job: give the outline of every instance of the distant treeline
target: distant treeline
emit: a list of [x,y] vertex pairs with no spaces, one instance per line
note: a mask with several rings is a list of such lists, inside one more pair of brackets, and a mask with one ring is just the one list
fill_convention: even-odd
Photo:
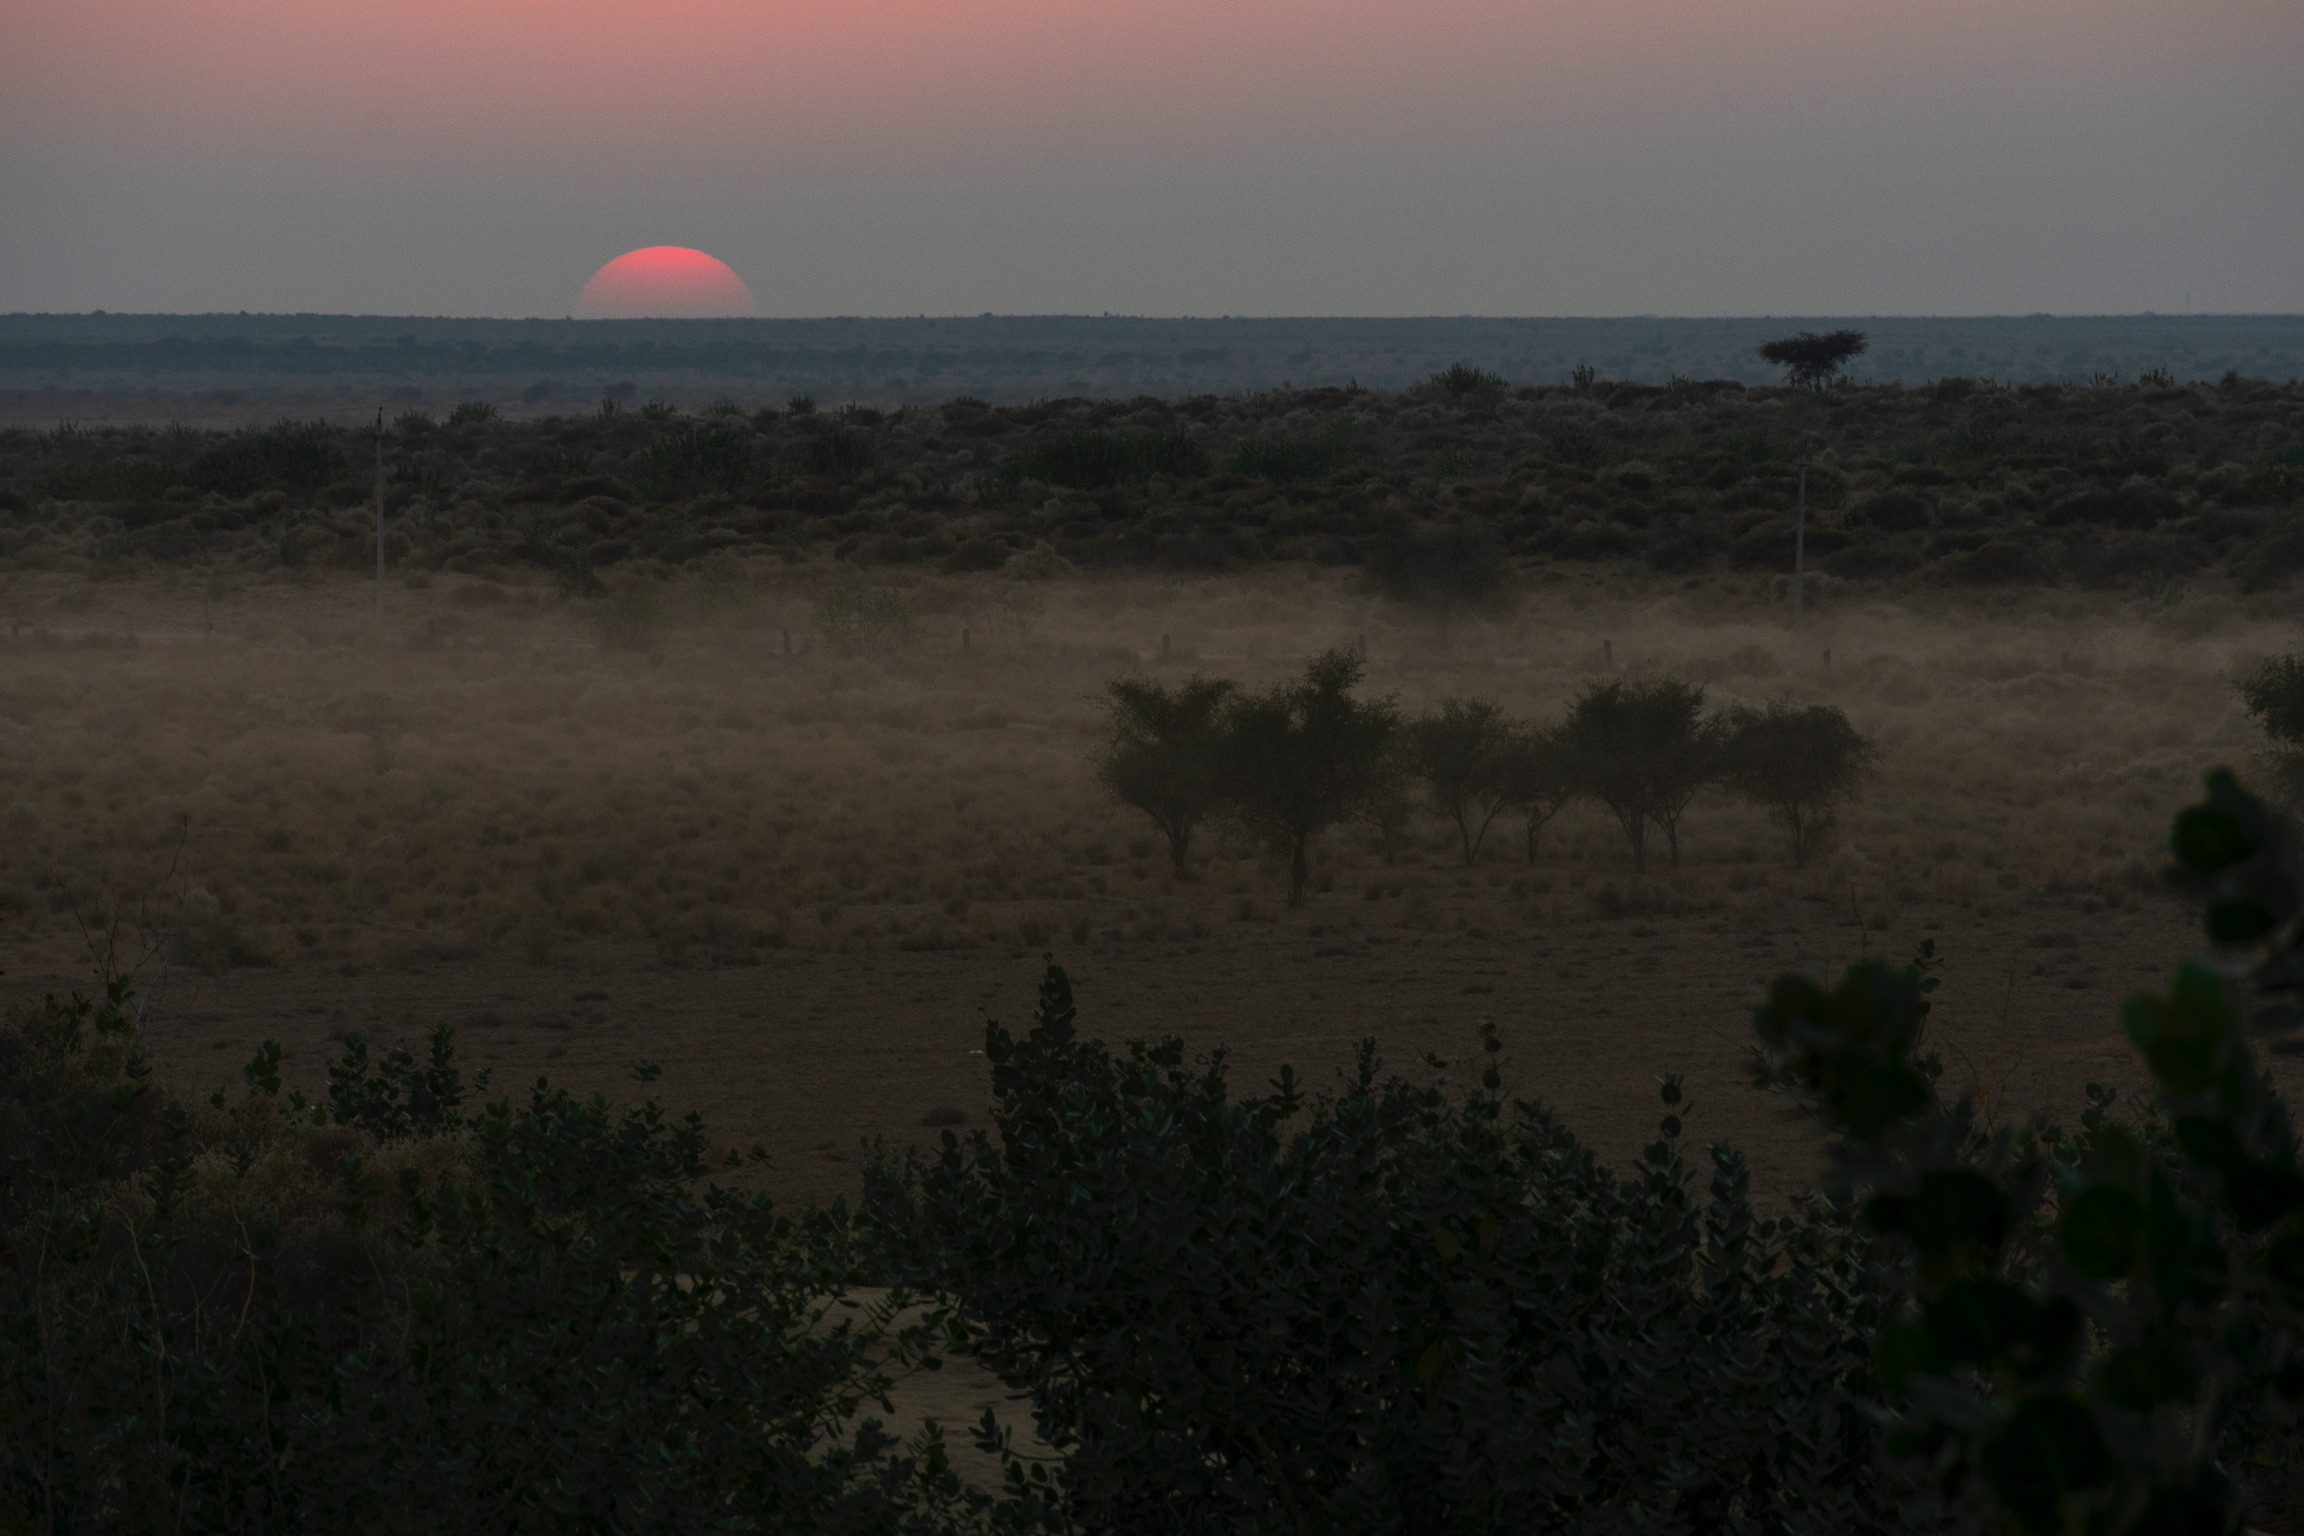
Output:
[[467,386],[543,402],[590,398],[617,381],[700,402],[715,393],[804,390],[883,405],[926,402],[962,390],[1012,404],[1052,395],[1123,396],[1299,386],[1402,387],[1460,360],[1523,384],[1566,383],[1581,366],[1610,378],[1661,385],[1678,376],[1764,384],[1775,376],[1755,348],[1793,329],[1858,324],[1872,339],[1856,378],[1913,385],[1953,376],[2068,383],[2161,370],[2178,380],[2214,379],[2227,371],[2281,380],[2304,373],[2304,316],[2173,316],[1822,320],[1635,317],[1608,319],[1296,319],[995,316],[885,319],[640,321],[458,320],[413,317],[0,315],[0,389],[304,390],[338,384],[369,396],[399,390],[405,404],[440,404],[444,392]]
[[[512,421],[488,400],[397,413],[384,437],[391,558],[406,565],[483,574],[541,568],[588,592],[609,569],[639,577],[712,557],[1045,573],[1073,566],[1215,570],[1283,560],[1371,567],[1394,595],[1450,613],[1462,573],[1597,562],[1671,573],[1789,571],[1799,522],[1808,569],[1833,580],[2082,585],[2165,597],[2212,569],[2262,589],[2304,572],[2304,534],[2290,514],[2304,485],[2304,386],[2245,379],[2183,385],[2161,372],[2065,387],[1950,378],[1922,389],[1841,384],[1819,390],[1683,380],[1660,386],[1610,380],[1589,367],[1565,386],[1515,386],[1489,370],[1457,365],[1403,391],[1334,388],[997,405],[964,395],[932,407],[826,409],[802,395],[760,409],[725,400],[694,413],[628,389],[567,415]],[[76,428],[0,434],[0,559],[19,568],[89,568],[138,561],[359,566],[373,559],[373,433],[317,420],[240,432]]]

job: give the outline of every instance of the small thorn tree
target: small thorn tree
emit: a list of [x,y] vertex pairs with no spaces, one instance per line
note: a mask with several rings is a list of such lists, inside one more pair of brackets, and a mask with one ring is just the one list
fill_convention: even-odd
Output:
[[1113,681],[1107,688],[1107,737],[1094,758],[1097,775],[1121,802],[1145,813],[1166,838],[1176,876],[1185,877],[1191,843],[1197,827],[1223,803],[1225,761],[1225,709],[1237,692],[1232,681],[1194,676],[1172,690],[1147,678]]
[[1648,828],[1653,825],[1665,833],[1672,866],[1679,861],[1678,828],[1695,793],[1722,777],[1724,733],[1720,720],[1703,717],[1703,689],[1671,678],[1638,683],[1615,680],[1591,684],[1572,705],[1559,733],[1575,787],[1601,801],[1616,816],[1631,848],[1636,872],[1645,872]]
[[1765,808],[1790,836],[1794,867],[1802,867],[1830,838],[1838,808],[1877,765],[1877,745],[1856,730],[1839,708],[1827,705],[1795,706],[1779,699],[1762,711],[1738,708],[1730,713],[1726,751],[1728,783],[1748,800]]
[[1352,696],[1363,675],[1363,664],[1349,651],[1331,650],[1312,661],[1302,680],[1237,700],[1227,714],[1225,796],[1235,815],[1288,853],[1290,905],[1302,905],[1309,885],[1309,847],[1323,832],[1357,814],[1384,786],[1399,719],[1391,700],[1363,701]]
[[1525,725],[1515,730],[1506,750],[1502,776],[1508,803],[1519,810],[1523,819],[1525,861],[1530,865],[1535,864],[1540,833],[1547,823],[1577,794],[1574,765],[1564,743],[1561,726]]
[[1514,802],[1512,775],[1518,733],[1499,707],[1488,701],[1445,699],[1436,710],[1408,722],[1401,737],[1406,769],[1424,786],[1431,809],[1450,820],[1459,832],[1464,865],[1472,866],[1493,819]]
[[1766,360],[1787,370],[1788,382],[1795,387],[1821,388],[1841,373],[1850,361],[1868,348],[1867,334],[1847,328],[1826,333],[1803,332],[1762,345],[1757,352]]

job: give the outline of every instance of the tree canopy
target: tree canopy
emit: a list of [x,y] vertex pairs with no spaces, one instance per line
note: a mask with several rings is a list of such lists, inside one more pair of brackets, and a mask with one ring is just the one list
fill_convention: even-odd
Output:
[[1825,333],[1803,332],[1762,345],[1757,351],[1765,360],[1786,368],[1790,384],[1801,387],[1819,387],[1841,373],[1848,363],[1869,347],[1866,334],[1849,328]]

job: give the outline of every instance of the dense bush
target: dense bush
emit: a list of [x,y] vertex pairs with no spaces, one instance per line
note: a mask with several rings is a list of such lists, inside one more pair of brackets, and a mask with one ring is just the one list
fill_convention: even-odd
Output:
[[[1043,550],[1076,565],[1214,569],[1281,559],[1364,565],[1379,588],[1448,625],[1509,597],[1513,571],[1546,563],[1634,562],[1665,572],[1789,568],[1797,444],[1810,461],[1808,555],[1839,580],[2086,585],[2151,593],[2198,570],[2224,571],[2254,591],[2304,573],[2304,545],[2278,514],[2301,484],[2297,386],[2066,389],[1948,380],[1927,389],[1839,385],[1822,392],[1694,383],[1509,389],[1470,370],[1397,392],[1288,388],[1224,398],[1045,401],[1003,408],[959,398],[935,410],[758,411],[682,419],[667,408],[509,421],[461,406],[442,423],[405,413],[386,444],[391,484],[423,498],[422,515],[399,523],[412,563],[482,572],[524,563],[564,571],[568,555],[519,536],[528,518],[606,496],[626,504],[611,526],[595,528],[587,564],[700,561],[717,553],[941,567],[977,540],[963,568],[990,567],[994,550]],[[85,558],[274,566],[293,548],[273,523],[365,497],[369,432],[303,422],[246,433],[77,428],[0,434],[0,517],[23,528],[6,558],[35,566]]]
[[940,1157],[873,1167],[867,1239],[894,1275],[959,1300],[986,1363],[1029,1392],[1041,1434],[1062,1456],[1056,1472],[1013,1466],[1012,1490],[1048,1505],[1061,1529],[1115,1532],[1876,1531],[1927,1527],[1897,1480],[1875,1469],[1870,1414],[1883,1409],[1868,1340],[1895,1284],[1845,1206],[1813,1199],[1774,1219],[1752,1209],[1742,1154],[1714,1146],[1690,1167],[1678,1081],[1666,1078],[1659,1137],[1623,1176],[1603,1165],[1538,1103],[1508,1097],[1492,1030],[1463,1090],[1382,1076],[1371,1044],[1340,1096],[1310,1105],[1285,1069],[1268,1095],[1238,1099],[1220,1055],[1195,1068],[1174,1039],[1111,1050],[1080,1037],[1065,973],[1050,969],[1028,1034],[987,1025],[997,1135],[945,1133]]
[[[792,1216],[707,1181],[702,1124],[536,1087],[473,1109],[445,1029],[425,1057],[348,1042],[321,1103],[283,1092],[276,1045],[203,1110],[169,1096],[137,1041],[128,994],[11,1009],[0,1044],[0,1522],[55,1531],[1160,1531],[2023,1532],[2218,1533],[2304,1463],[2304,1179],[2294,1127],[2249,1042],[2304,1035],[2304,852],[2293,830],[2221,772],[2174,827],[2175,883],[2203,905],[2213,955],[2122,1014],[2158,1092],[2143,1115],[2116,1119],[2112,1091],[2091,1085],[2078,1128],[1987,1122],[1926,1047],[1935,956],[1777,981],[1757,1015],[1759,1081],[1797,1096],[1838,1137],[1824,1187],[1773,1216],[1754,1210],[1735,1149],[1684,1150],[1691,1106],[1666,1076],[1658,1135],[1622,1173],[1603,1165],[1538,1103],[1509,1097],[1496,1031],[1457,1077],[1385,1075],[1370,1043],[1336,1095],[1313,1100],[1285,1067],[1264,1092],[1237,1097],[1221,1053],[1193,1063],[1173,1038],[1110,1049],[1081,1035],[1066,975],[1051,966],[1028,1033],[986,1024],[995,1125],[926,1155],[872,1160],[863,1207]],[[1027,1394],[1052,1462],[979,1427],[1007,1468],[998,1497],[963,1487],[934,1436],[897,1448],[862,1411],[934,1345],[967,1349]],[[861,1273],[899,1288],[852,1327],[834,1323],[842,1284]],[[884,1338],[909,1288],[950,1307]]]
[[2221,771],[2174,827],[2175,880],[2202,904],[2218,964],[2181,966],[2169,994],[2130,999],[2122,1023],[2157,1085],[2156,1117],[2134,1126],[2106,1117],[2111,1091],[2095,1088],[2079,1136],[2024,1123],[1986,1133],[1973,1098],[1938,1096],[1940,1064],[1921,1054],[1928,979],[1861,965],[1830,993],[1802,977],[1779,980],[1757,1018],[1771,1080],[1797,1088],[1839,1137],[1829,1188],[1863,1199],[1865,1224],[1910,1253],[1914,1288],[1879,1337],[1880,1384],[1899,1402],[1885,1442],[1951,1500],[2033,1531],[2181,1533],[2231,1530],[2239,1507],[2234,1470],[2293,1477],[2304,1460],[2304,1181],[2293,1123],[2248,1043],[2251,1032],[2293,1041],[2304,1024],[2304,870],[2294,832]]
[[372,1063],[356,1036],[320,1105],[281,1095],[276,1045],[248,1065],[246,1098],[199,1111],[167,1096],[135,1038],[123,987],[104,1002],[16,1007],[0,1029],[0,1138],[8,1157],[0,1248],[0,1525],[56,1531],[548,1532],[952,1529],[966,1502],[935,1447],[905,1453],[857,1411],[920,1358],[927,1336],[916,1328],[883,1345],[867,1336],[892,1315],[885,1306],[836,1323],[841,1236],[825,1215],[795,1222],[759,1199],[705,1183],[703,1126],[535,1085],[523,1106],[502,1098],[469,1115],[446,1031],[425,1063],[402,1051]]
[[1207,474],[1210,463],[1205,449],[1182,432],[1122,432],[1074,431],[1045,438],[999,465],[998,478],[1010,484],[1028,480],[1082,489],[1093,489],[1146,480],[1155,476],[1192,477]]

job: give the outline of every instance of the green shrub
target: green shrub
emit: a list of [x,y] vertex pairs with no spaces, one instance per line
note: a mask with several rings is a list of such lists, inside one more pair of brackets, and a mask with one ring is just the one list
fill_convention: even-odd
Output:
[[1499,374],[1460,362],[1430,376],[1426,387],[1451,400],[1471,404],[1492,405],[1501,400],[1510,388],[1508,381]]
[[996,480],[1011,486],[1028,480],[1078,489],[1096,489],[1144,481],[1157,476],[1186,479],[1207,475],[1211,467],[1207,452],[1186,432],[1118,432],[1079,430],[1051,436],[1004,460],[993,474]]
[[186,482],[197,488],[238,497],[272,487],[308,492],[343,478],[352,467],[325,421],[299,422],[284,420],[269,430],[237,433],[194,457],[185,475]]
[[1063,1456],[1054,1470],[1011,1464],[1011,1492],[1047,1506],[1052,1528],[1102,1532],[1875,1531],[1927,1529],[1924,1508],[1900,1509],[1903,1486],[1875,1470],[1869,1413],[1884,1409],[1869,1360],[1869,1323],[1894,1293],[1845,1207],[1812,1200],[1765,1219],[1751,1206],[1743,1154],[1716,1145],[1690,1168],[1679,1082],[1667,1077],[1659,1136],[1624,1174],[1605,1166],[1538,1103],[1508,1097],[1492,1028],[1457,1086],[1382,1076],[1371,1043],[1339,1096],[1309,1104],[1285,1067],[1267,1094],[1238,1097],[1220,1052],[1198,1067],[1174,1038],[1113,1050],[1080,1036],[1066,973],[1050,968],[1029,1033],[986,1025],[995,1133],[943,1134],[941,1155],[901,1165],[881,1157],[868,1172],[868,1245],[894,1277],[957,1299],[987,1364],[1029,1392],[1042,1437]]
[[492,403],[481,401],[468,401],[460,403],[453,408],[446,419],[446,424],[451,427],[482,424],[497,419],[499,412]]
[[2231,1531],[2241,1513],[2235,1468],[2293,1469],[2304,1457],[2304,1183],[2293,1122],[2247,1041],[2252,1030],[2289,1042],[2304,1022],[2296,957],[2304,932],[2304,865],[2292,830],[2219,769],[2202,801],[2176,818],[2172,878],[2203,907],[2216,963],[2179,966],[2168,995],[2131,998],[2121,1020],[2156,1084],[2155,1116],[2136,1126],[2107,1118],[2113,1091],[2092,1085],[2080,1135],[2025,1123],[1984,1131],[1974,1099],[1939,1097],[1940,1062],[1921,1053],[1932,978],[1867,963],[1829,992],[1802,977],[1779,980],[1757,1020],[1772,1081],[1796,1089],[1837,1137],[1828,1188],[1862,1200],[1866,1225],[1910,1255],[1912,1296],[1888,1315],[1878,1351],[1882,1385],[1896,1403],[1884,1444],[1979,1521],[2038,1533]]
[[166,463],[146,459],[122,458],[72,462],[51,472],[41,484],[41,494],[58,500],[127,503],[156,501],[170,488],[186,481],[186,471]]
[[623,476],[643,495],[661,502],[712,493],[734,496],[750,492],[765,475],[747,429],[700,424],[654,442],[631,455]]
[[1227,458],[1227,468],[1234,474],[1284,482],[1325,478],[1345,466],[1354,455],[1355,425],[1348,419],[1339,419],[1312,437],[1296,439],[1246,439],[1235,444]]
[[281,1094],[276,1044],[248,1064],[246,1098],[201,1114],[165,1095],[135,1040],[121,986],[98,1008],[77,1002],[13,1010],[0,1032],[0,1127],[12,1173],[0,1195],[0,1524],[48,1530],[556,1533],[575,1531],[948,1531],[968,1525],[967,1500],[934,1444],[906,1453],[857,1412],[925,1354],[926,1330],[889,1331],[889,1306],[840,1312],[844,1235],[833,1212],[794,1222],[760,1198],[705,1183],[705,1128],[647,1104],[623,1112],[537,1084],[521,1106],[500,1098],[468,1116],[445,1032],[427,1065],[399,1052],[372,1066],[352,1041],[325,1105]]
[[810,439],[802,453],[802,464],[812,474],[843,476],[861,473],[870,469],[877,457],[873,440],[868,435],[843,428],[836,428]]

